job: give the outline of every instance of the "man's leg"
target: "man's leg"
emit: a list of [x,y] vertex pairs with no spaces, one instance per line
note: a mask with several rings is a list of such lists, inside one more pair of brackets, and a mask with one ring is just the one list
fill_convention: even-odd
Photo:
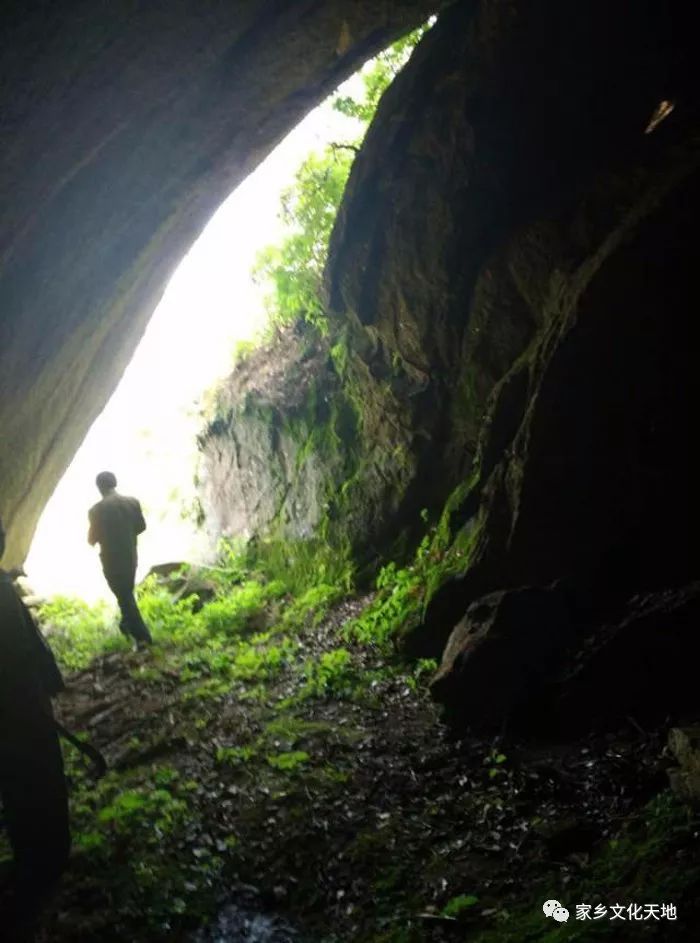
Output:
[[129,633],[137,642],[143,642],[148,644],[152,644],[152,637],[142,617],[140,612],[132,590],[120,597],[119,603]]
[[[121,633],[128,637],[131,637],[126,614],[124,610],[123,598],[125,582],[124,575],[112,568],[103,565],[103,570],[105,578],[111,590],[115,597],[120,609],[120,619],[119,626]],[[128,586],[128,577],[126,582]]]
[[0,732],[0,791],[3,800],[5,821],[14,855],[14,869],[11,893],[4,918],[10,940],[31,940],[39,912],[50,896],[67,864],[70,848],[68,801],[61,751],[49,702],[18,705],[18,716]]
[[122,633],[140,642],[152,643],[152,638],[148,629],[143,620],[134,596],[134,588],[135,574],[131,572],[120,572],[105,569],[105,576],[109,585],[117,600],[121,613],[120,628]]

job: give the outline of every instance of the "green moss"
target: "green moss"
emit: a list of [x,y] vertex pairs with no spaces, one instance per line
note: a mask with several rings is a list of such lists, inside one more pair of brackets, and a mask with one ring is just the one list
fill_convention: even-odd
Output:
[[266,758],[267,763],[275,769],[285,772],[293,772],[304,766],[309,762],[310,758],[309,754],[304,751],[289,751],[275,754],[268,754]]
[[479,521],[470,521],[456,530],[455,520],[462,505],[477,483],[476,477],[472,477],[456,488],[449,497],[437,524],[427,532],[417,549],[412,562],[403,567],[392,561],[382,568],[376,578],[377,595],[374,601],[348,628],[349,636],[365,644],[370,643],[382,646],[392,643],[411,632],[422,619],[427,605],[437,590],[450,578],[466,571],[479,530]]

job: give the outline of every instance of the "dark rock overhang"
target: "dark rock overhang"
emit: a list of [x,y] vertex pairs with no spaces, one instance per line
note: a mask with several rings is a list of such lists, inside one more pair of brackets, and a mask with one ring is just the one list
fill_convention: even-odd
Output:
[[298,121],[356,67],[398,35],[424,20],[437,4],[423,0],[342,0],[283,2],[153,2],[146,4],[76,0],[51,4],[37,2],[3,6],[0,181],[0,296],[3,302],[0,317],[0,511],[8,528],[8,565],[23,559],[42,507],[119,380],[172,271],[216,208]]

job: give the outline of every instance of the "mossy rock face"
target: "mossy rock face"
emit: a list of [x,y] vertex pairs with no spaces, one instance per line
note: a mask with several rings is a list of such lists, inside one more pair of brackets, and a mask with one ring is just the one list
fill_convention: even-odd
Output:
[[[613,274],[619,252],[674,189],[684,193],[698,160],[692,108],[674,124],[643,134],[663,87],[672,84],[692,103],[698,99],[689,63],[661,39],[680,24],[681,10],[644,4],[631,29],[628,15],[599,1],[584,6],[544,3],[527,6],[502,2],[459,3],[446,10],[384,96],[353,168],[330,244],[326,281],[330,312],[349,340],[348,368],[364,403],[383,402],[383,415],[372,409],[371,439],[397,437],[410,469],[399,504],[403,526],[424,506],[434,512],[476,463],[494,495],[483,545],[495,562],[486,590],[511,585],[512,577],[502,558],[517,524],[522,567],[549,553],[551,578],[567,534],[559,535],[556,513],[546,540],[536,538],[538,508],[532,504],[533,524],[524,530],[521,499],[527,482],[548,481],[541,493],[565,491],[569,473],[533,471],[532,417],[565,397],[584,403],[586,378],[577,365],[575,388],[558,364],[570,350],[567,369],[573,370],[579,343],[601,354],[608,347],[603,311],[621,304],[617,294],[641,261]],[[626,306],[635,383],[647,375],[651,384],[665,384],[633,338],[635,314]],[[667,263],[660,232],[643,244],[662,270]],[[662,301],[645,300],[639,279],[634,302],[652,318]],[[595,309],[596,328],[576,330],[584,305]],[[599,382],[595,404],[605,429],[603,382]],[[692,272],[685,268],[679,278],[693,290]],[[598,291],[609,271],[609,288]]]
[[200,451],[199,492],[206,525],[213,544],[222,536],[239,537],[263,536],[295,541],[321,536],[334,546],[349,547],[360,560],[376,552],[396,524],[404,493],[415,471],[405,439],[388,435],[396,401],[379,386],[362,385],[346,362],[341,376],[329,342],[306,326],[283,329],[277,338],[250,354],[218,389],[209,421],[198,438]]
[[[237,419],[254,422],[250,451],[276,456],[266,462],[277,504],[267,502],[260,522],[281,521],[291,534],[332,525],[350,539],[365,559],[379,558],[419,533],[421,508],[436,516],[448,495],[477,468],[484,521],[463,598],[514,585],[536,584],[605,566],[616,554],[627,564],[642,545],[640,506],[658,506],[664,489],[674,490],[681,504],[692,493],[690,464],[673,443],[688,442],[690,397],[667,395],[677,375],[694,390],[687,352],[692,349],[689,311],[697,294],[692,259],[698,156],[692,59],[665,41],[683,23],[680,7],[643,4],[633,19],[599,0],[583,5],[509,3],[486,0],[480,4],[458,3],[447,8],[384,96],[352,171],[331,240],[326,277],[331,362],[293,435],[287,415],[261,418],[266,403],[253,397]],[[687,103],[650,134],[644,133],[663,88],[675,88]],[[351,416],[336,444],[341,461],[320,441],[337,420],[318,413],[319,391],[332,416]],[[670,525],[658,526],[659,553],[649,559],[669,573],[662,546],[677,543],[668,559],[679,562],[684,552]],[[296,477],[299,456],[313,453],[303,478]],[[471,514],[479,507],[479,495],[470,494]],[[629,394],[632,389],[644,389],[639,403]]]
[[[692,404],[698,401],[698,376],[692,364],[698,292],[692,233],[700,199],[697,77],[689,48],[683,48],[681,6],[643,4],[634,19],[604,3],[527,5],[488,2],[456,5],[445,12],[386,94],[352,172],[330,248],[327,285],[331,309],[347,329],[355,356],[366,368],[366,388],[384,384],[406,431],[412,476],[404,497],[431,509],[476,466],[481,501],[469,494],[472,517],[480,509],[482,524],[465,581],[449,586],[453,608],[436,597],[421,632],[429,635],[436,617],[434,656],[471,601],[488,591],[569,579],[596,597],[692,579],[690,542],[700,522],[697,461],[691,453]],[[655,128],[650,125],[663,87],[687,104]]]
[[324,495],[329,481],[342,481],[344,458],[335,433],[329,395],[337,390],[326,347],[319,339],[304,340],[292,329],[285,330],[278,340],[255,351],[239,365],[219,389],[213,414],[198,439],[202,460],[199,474],[201,498],[207,527],[214,542],[221,536],[251,535],[274,529],[286,538],[301,539],[318,526],[324,511]]
[[177,4],[151,3],[135,11],[127,4],[3,5],[0,32],[4,73],[0,109],[7,140],[0,156],[0,202],[3,208],[0,259],[0,429],[0,511],[8,531],[7,566],[22,561],[42,508],[120,378],[171,273],[218,206],[297,122],[361,63],[434,11],[434,4],[416,0],[394,4],[354,0],[334,0],[305,9],[253,0],[232,4],[187,2]]

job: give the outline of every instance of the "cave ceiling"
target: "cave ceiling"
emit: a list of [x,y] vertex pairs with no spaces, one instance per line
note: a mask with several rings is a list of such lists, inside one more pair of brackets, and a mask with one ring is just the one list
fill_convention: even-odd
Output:
[[0,160],[0,430],[0,512],[9,531],[6,565],[23,560],[40,512],[89,428],[115,388],[175,267],[218,206],[300,119],[366,59],[428,16],[437,4],[423,0],[341,0],[284,2],[195,0],[153,0],[149,3],[74,1],[5,4],[1,15]]

